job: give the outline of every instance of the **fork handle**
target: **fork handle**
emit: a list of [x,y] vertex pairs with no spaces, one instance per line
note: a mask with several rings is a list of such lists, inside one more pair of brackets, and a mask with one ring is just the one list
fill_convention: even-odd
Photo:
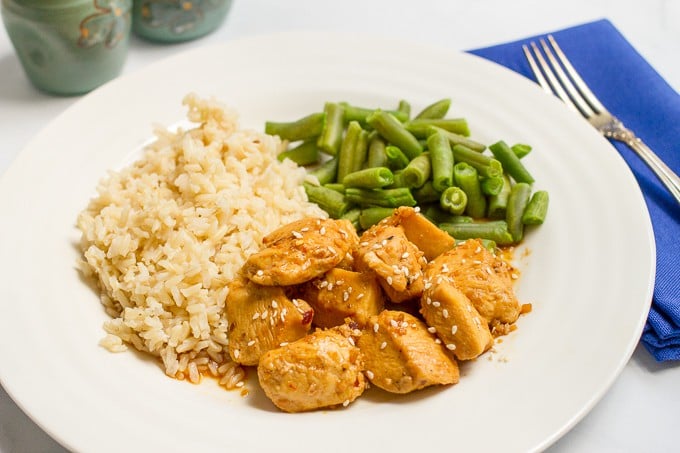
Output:
[[657,156],[641,139],[637,137],[631,132],[623,141],[638,154],[641,159],[646,163],[659,179],[666,187],[674,197],[676,201],[680,204],[680,177]]

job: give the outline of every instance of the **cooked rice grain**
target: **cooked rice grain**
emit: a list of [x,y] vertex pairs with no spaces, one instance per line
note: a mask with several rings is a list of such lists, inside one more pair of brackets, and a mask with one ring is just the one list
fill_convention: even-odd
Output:
[[142,158],[121,171],[112,173],[98,185],[98,195],[78,217],[78,226],[82,232],[82,272],[97,277],[102,303],[112,319],[103,324],[106,335],[99,344],[113,352],[123,351],[129,345],[160,358],[168,376],[198,382],[201,375],[214,375],[226,388],[234,388],[243,379],[244,371],[229,359],[227,325],[224,309],[229,283],[248,256],[259,249],[263,237],[277,227],[307,215],[326,216],[317,206],[308,202],[301,184],[306,172],[289,161],[278,163],[276,156],[283,146],[278,138],[253,131],[238,129],[236,115],[217,102],[188,95],[183,102],[189,108],[188,117],[198,127],[174,132],[160,128],[156,132],[157,140],[144,150]]

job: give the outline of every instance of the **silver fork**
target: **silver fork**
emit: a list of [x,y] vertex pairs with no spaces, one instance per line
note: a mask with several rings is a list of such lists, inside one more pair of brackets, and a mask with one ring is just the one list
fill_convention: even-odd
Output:
[[[522,45],[525,55],[538,82],[548,94],[555,94],[572,110],[582,115],[603,135],[608,138],[625,143],[645,162],[672,194],[678,203],[680,203],[680,178],[639,138],[603,106],[579,75],[567,58],[552,35],[548,35],[549,47],[544,39],[539,40],[543,54],[535,42],[530,43],[531,51],[528,46]],[[548,61],[544,58],[543,53],[547,57]]]

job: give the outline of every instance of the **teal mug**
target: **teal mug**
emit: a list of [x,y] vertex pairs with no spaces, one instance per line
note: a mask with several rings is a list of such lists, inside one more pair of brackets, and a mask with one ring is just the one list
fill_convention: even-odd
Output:
[[133,0],[133,30],[139,36],[152,41],[166,43],[172,43],[191,40],[201,37],[217,29],[224,20],[230,9],[232,0]]
[[131,16],[132,0],[2,0],[2,15],[6,30],[29,79],[37,88],[50,93],[64,95],[73,95],[85,93],[116,77],[121,71],[127,55],[128,43],[132,20]]

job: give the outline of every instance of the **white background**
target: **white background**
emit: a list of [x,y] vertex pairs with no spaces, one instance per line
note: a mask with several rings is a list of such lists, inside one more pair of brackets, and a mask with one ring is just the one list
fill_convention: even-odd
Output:
[[[133,37],[124,73],[130,73],[153,62],[191,48],[251,35],[291,30],[328,30],[357,32],[368,31],[462,50],[481,47],[603,18],[609,18],[636,48],[676,90],[680,92],[680,0],[466,0],[424,0],[413,2],[398,0],[325,2],[316,0],[236,0],[228,18],[218,31],[197,41],[171,45],[156,45]],[[639,345],[625,369],[598,405],[570,432],[549,449],[554,452],[663,452],[680,451],[677,431],[680,420],[680,362],[659,364]],[[53,97],[37,91],[28,83],[5,32],[0,32],[0,175],[5,170],[27,142],[58,114],[77,101],[79,97]],[[0,452],[58,452],[63,450],[22,412],[0,387]],[[588,370],[571,370],[580,374]],[[48,370],[43,378],[49,379]]]

